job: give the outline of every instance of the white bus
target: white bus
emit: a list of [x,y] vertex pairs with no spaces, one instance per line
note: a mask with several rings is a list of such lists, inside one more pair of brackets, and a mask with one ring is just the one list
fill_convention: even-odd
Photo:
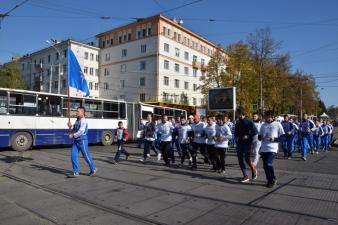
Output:
[[[68,97],[64,95],[53,94],[40,92],[29,91],[0,88],[0,147],[11,147],[15,150],[23,151],[28,149],[32,146],[45,145],[71,144],[72,140],[68,138],[67,117],[67,105]],[[101,143],[107,145],[112,144],[114,131],[117,127],[119,121],[122,121],[127,127],[126,108],[126,102],[103,99],[81,98],[70,98],[70,105],[71,122],[74,123],[76,119],[76,109],[80,106],[85,107],[86,111],[86,117],[89,125],[88,138],[89,143]]]

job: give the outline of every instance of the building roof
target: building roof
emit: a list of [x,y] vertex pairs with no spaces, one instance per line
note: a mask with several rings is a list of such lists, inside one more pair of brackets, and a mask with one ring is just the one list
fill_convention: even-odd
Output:
[[[159,20],[161,19],[180,29],[181,29],[186,32],[198,39],[205,42],[214,47],[216,48],[220,47],[218,45],[207,39],[201,35],[189,29],[174,21],[174,20],[160,14],[158,15],[156,15],[149,17],[141,19],[138,19],[137,21],[120,26],[104,32],[98,34],[96,37],[99,38],[112,32],[118,30],[123,30],[123,29],[128,27],[131,25],[143,24],[146,22],[148,22],[156,19]],[[225,52],[225,50],[221,48],[224,52]]]

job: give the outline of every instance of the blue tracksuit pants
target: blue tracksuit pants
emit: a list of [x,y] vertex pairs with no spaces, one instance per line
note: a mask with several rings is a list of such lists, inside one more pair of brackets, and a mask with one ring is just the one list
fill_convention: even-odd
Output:
[[83,157],[87,163],[89,167],[91,172],[93,172],[95,169],[95,165],[92,159],[88,149],[88,140],[74,140],[74,142],[71,151],[71,158],[73,170],[74,173],[78,174],[79,173],[78,154],[80,150],[81,152],[81,153]]

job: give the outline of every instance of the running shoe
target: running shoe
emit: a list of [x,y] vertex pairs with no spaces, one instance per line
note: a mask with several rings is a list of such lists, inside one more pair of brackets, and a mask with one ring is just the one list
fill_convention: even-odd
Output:
[[248,183],[250,180],[248,176],[244,176],[241,180],[241,183]]

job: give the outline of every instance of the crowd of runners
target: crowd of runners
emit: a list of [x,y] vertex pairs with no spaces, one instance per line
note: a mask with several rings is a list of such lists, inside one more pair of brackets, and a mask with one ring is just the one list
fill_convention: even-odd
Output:
[[[243,175],[241,182],[246,183],[257,178],[257,166],[261,158],[267,181],[267,187],[274,187],[277,182],[274,172],[273,162],[277,155],[278,151],[283,151],[285,159],[292,159],[294,152],[300,152],[302,158],[305,162],[309,154],[316,154],[329,151],[333,136],[333,126],[329,119],[311,120],[305,112],[300,121],[285,114],[283,121],[279,122],[272,111],[266,111],[263,117],[257,113],[253,113],[251,119],[241,107],[236,112],[237,120],[231,121],[227,115],[209,116],[190,115],[188,120],[184,117],[173,118],[169,121],[167,115],[162,115],[161,119],[155,120],[151,113],[147,115],[147,122],[140,122],[138,137],[138,147],[143,149],[143,156],[139,161],[146,162],[151,156],[151,150],[159,162],[163,159],[164,165],[169,167],[176,163],[179,167],[187,166],[194,171],[198,169],[197,159],[202,158],[203,163],[209,165],[212,171],[224,174],[226,165],[225,160],[229,147],[234,148],[237,154],[239,165]],[[69,138],[75,138],[73,152],[81,151],[91,170],[91,175],[95,174],[97,170],[86,146],[83,151],[81,145],[76,144],[78,140],[84,140],[88,128],[84,118],[84,109],[80,108],[78,114],[83,115],[77,122],[73,129],[75,133]],[[114,165],[119,162],[121,153],[128,159],[129,154],[124,145],[128,138],[128,131],[120,121],[115,134],[118,148],[113,161]],[[74,176],[78,176],[77,160],[73,159],[78,156],[72,154]],[[251,178],[247,173],[247,165],[251,171]],[[176,161],[175,153],[178,154],[179,162]]]

